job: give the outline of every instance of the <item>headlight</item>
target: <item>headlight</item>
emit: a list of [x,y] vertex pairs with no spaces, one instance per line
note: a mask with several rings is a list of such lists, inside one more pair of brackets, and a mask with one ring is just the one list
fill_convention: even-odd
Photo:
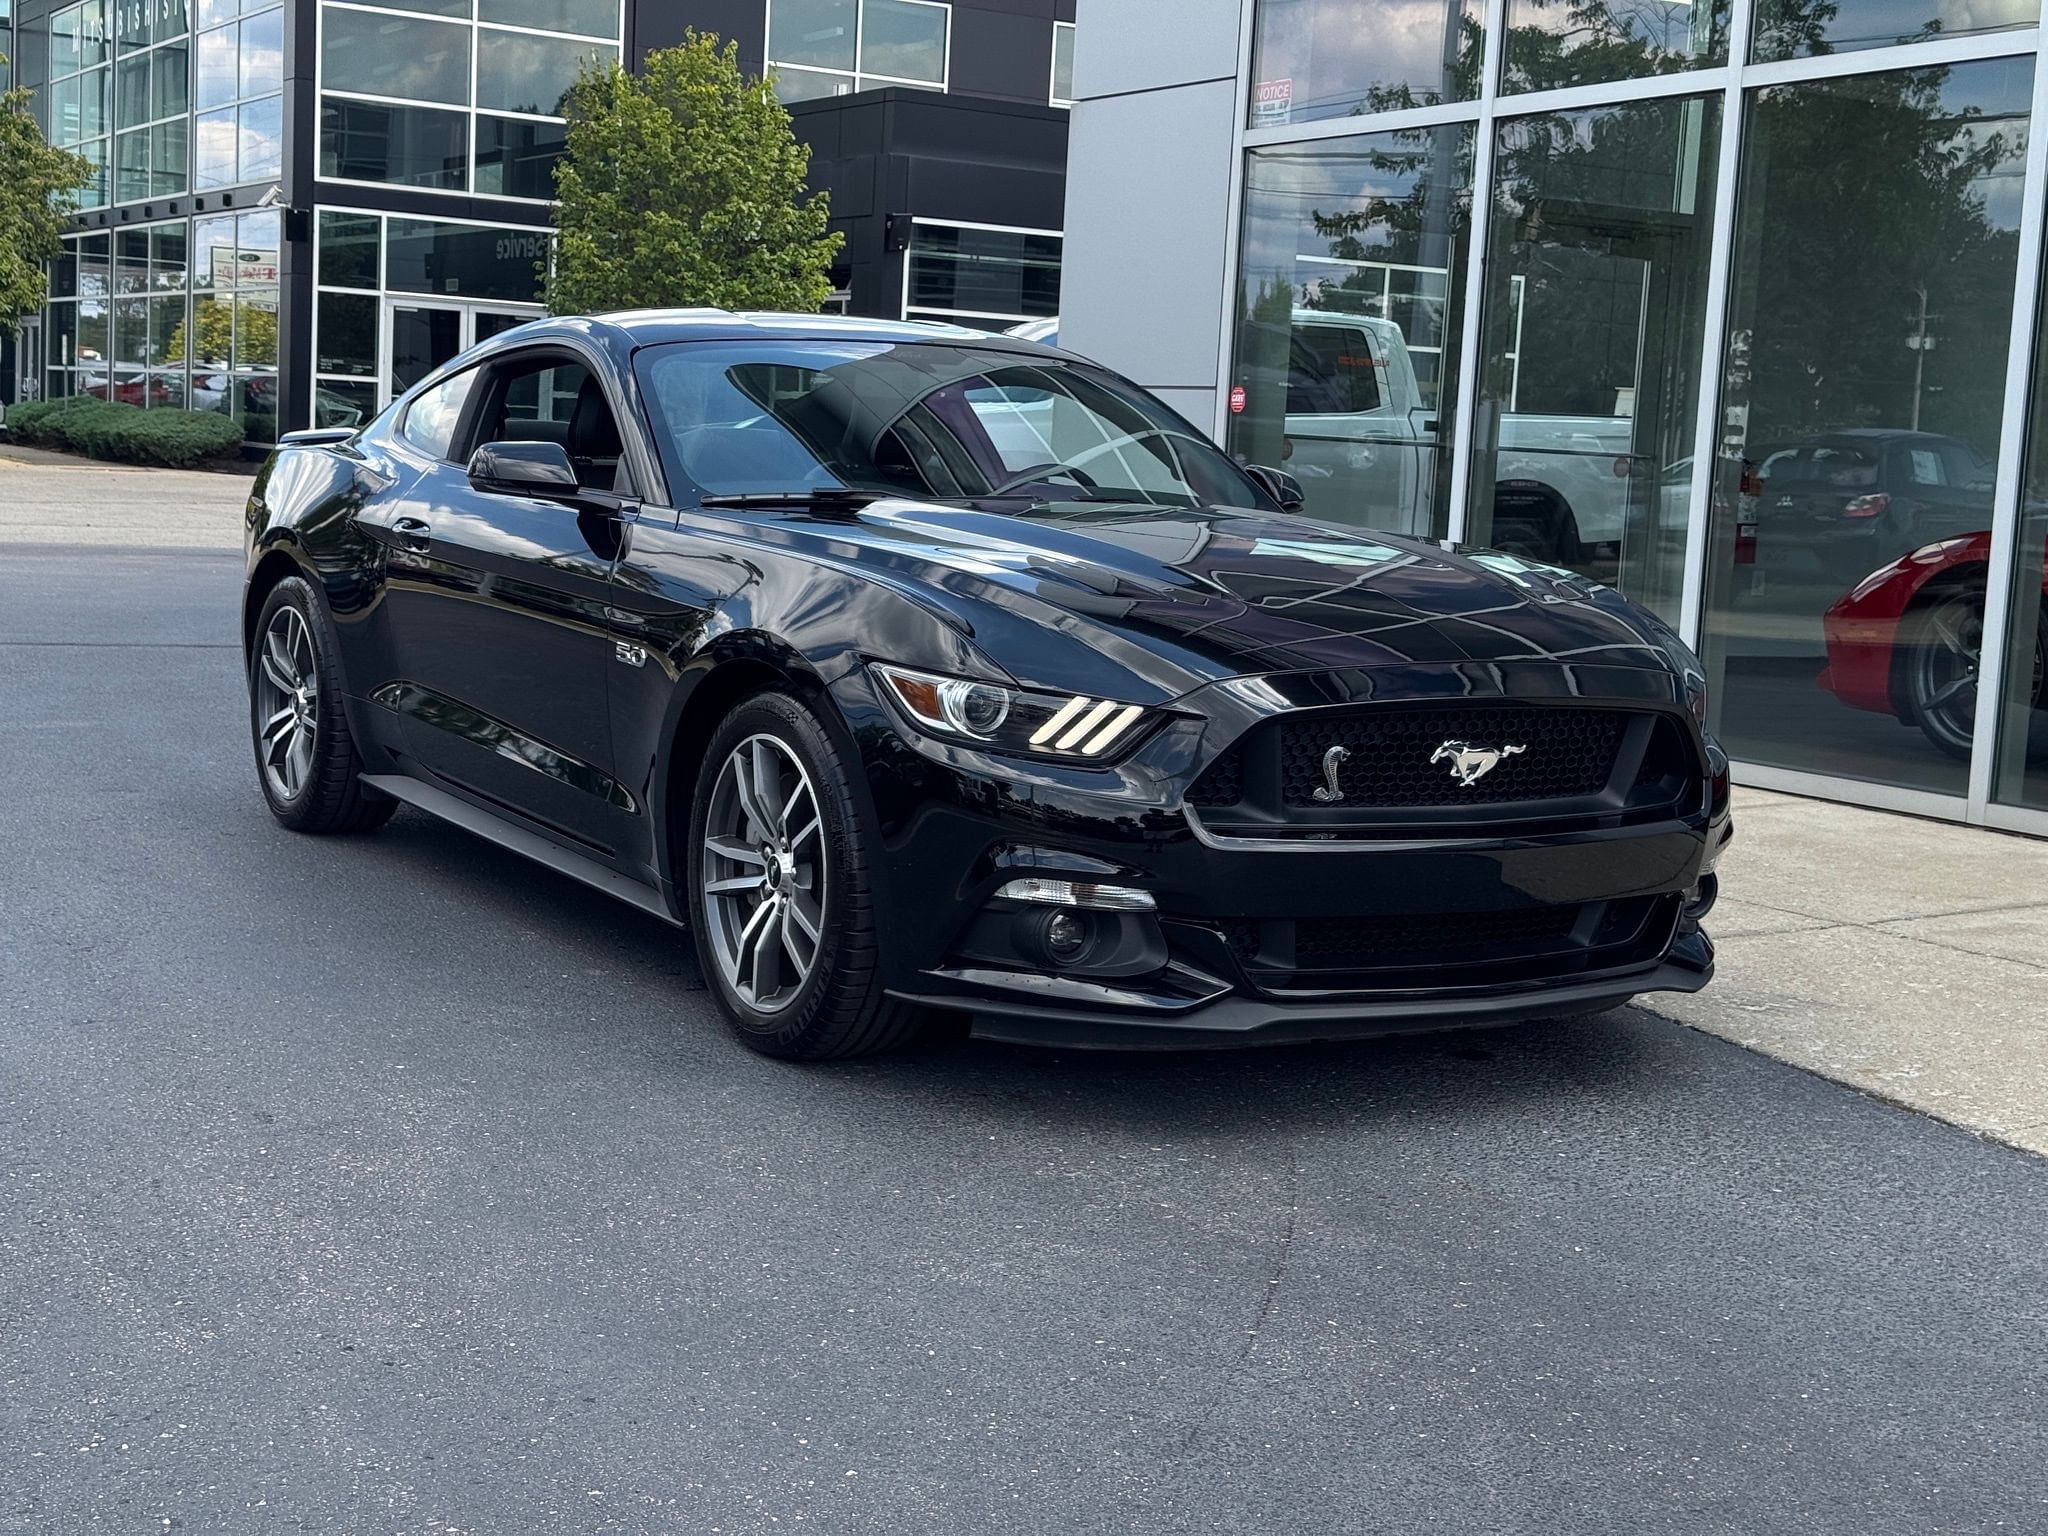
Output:
[[886,692],[918,726],[935,737],[1009,753],[1097,763],[1109,762],[1130,749],[1146,734],[1155,716],[1142,706],[1086,696],[1041,693],[993,683],[924,673],[882,663],[870,663],[870,669],[882,682]]

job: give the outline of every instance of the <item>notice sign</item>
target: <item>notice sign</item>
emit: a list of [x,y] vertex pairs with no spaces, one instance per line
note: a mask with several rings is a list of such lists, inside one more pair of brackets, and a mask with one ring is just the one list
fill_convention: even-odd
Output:
[[1241,414],[1245,411],[1247,404],[1247,394],[1245,388],[1241,385],[1232,387],[1229,393],[1228,400],[1228,406],[1231,414]]
[[1290,121],[1294,81],[1290,78],[1257,82],[1253,90],[1252,125],[1256,127],[1284,124]]

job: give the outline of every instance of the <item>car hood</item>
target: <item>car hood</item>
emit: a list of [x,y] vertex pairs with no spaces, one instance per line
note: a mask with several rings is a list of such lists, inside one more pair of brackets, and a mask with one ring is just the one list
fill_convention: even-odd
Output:
[[[1041,503],[1022,513],[886,499],[851,517],[777,519],[799,543],[815,537],[874,576],[906,583],[953,616],[989,656],[1024,681],[1075,685],[1073,651],[1111,660],[1151,680],[1165,697],[1221,678],[1290,671],[1510,662],[1674,670],[1675,636],[1659,621],[1612,590],[1567,571],[1491,551],[1462,549],[1258,510],[1217,506],[1185,509],[1066,501]],[[1023,675],[1049,666],[1057,678]]]

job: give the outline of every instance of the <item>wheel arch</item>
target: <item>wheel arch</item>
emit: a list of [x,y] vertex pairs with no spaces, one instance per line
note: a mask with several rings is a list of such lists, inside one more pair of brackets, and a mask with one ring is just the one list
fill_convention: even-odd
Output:
[[293,547],[281,542],[272,544],[259,558],[246,578],[241,617],[241,637],[245,666],[253,652],[256,626],[271,592],[285,578],[296,575],[307,578],[309,583],[317,587]]
[[825,679],[811,659],[787,644],[759,631],[736,631],[720,637],[679,680],[674,710],[664,737],[657,806],[656,853],[664,883],[670,886],[677,911],[683,908],[680,884],[682,841],[689,824],[691,807],[712,735],[720,721],[749,696],[768,690],[786,691],[808,704],[830,730],[844,733],[845,727]]

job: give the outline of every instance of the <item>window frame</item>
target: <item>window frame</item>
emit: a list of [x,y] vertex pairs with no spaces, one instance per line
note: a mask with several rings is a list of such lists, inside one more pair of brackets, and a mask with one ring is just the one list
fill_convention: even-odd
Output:
[[[486,117],[506,121],[565,125],[568,119],[559,115],[486,108],[477,105],[478,63],[482,33],[505,33],[594,45],[625,61],[625,2],[616,0],[614,31],[609,35],[574,33],[481,20],[473,3],[465,16],[448,16],[405,9],[394,0],[313,0],[315,14],[312,93],[315,124],[315,180],[326,187],[399,188],[448,198],[481,199],[531,208],[552,207],[553,199],[477,190],[478,119]],[[429,102],[372,93],[330,89],[325,78],[326,19],[333,8],[400,19],[431,20],[467,28],[469,36],[467,99],[461,103]],[[326,102],[331,100],[402,109],[421,109],[455,114],[462,122],[464,137],[461,159],[462,179],[459,186],[435,186],[326,173],[320,169],[324,156]]]
[[866,25],[869,0],[855,0],[854,66],[849,71],[833,67],[775,60],[772,51],[775,0],[763,0],[763,74],[772,79],[780,68],[852,82],[852,91],[831,93],[835,96],[894,86],[950,93],[951,64],[955,35],[955,20],[953,0],[893,0],[900,4],[924,6],[945,12],[945,41],[940,80],[935,82],[865,70]]

